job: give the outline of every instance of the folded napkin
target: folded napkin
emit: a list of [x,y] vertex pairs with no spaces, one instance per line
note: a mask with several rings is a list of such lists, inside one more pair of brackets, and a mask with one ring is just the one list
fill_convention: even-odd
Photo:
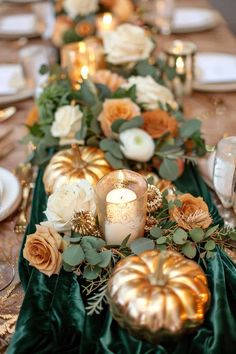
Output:
[[26,80],[25,82],[22,66],[18,64],[3,64],[5,65],[0,65],[0,95],[8,95],[16,93],[19,90],[26,86]]
[[197,82],[205,84],[212,84],[223,83],[236,82],[236,56],[232,55],[217,53],[199,53],[196,57],[196,72]]
[[37,29],[37,19],[35,15],[36,14],[15,14],[17,15],[13,15],[2,17],[0,20],[0,31],[3,31],[9,33],[16,33],[14,32],[21,33],[28,33],[26,34],[34,33]]

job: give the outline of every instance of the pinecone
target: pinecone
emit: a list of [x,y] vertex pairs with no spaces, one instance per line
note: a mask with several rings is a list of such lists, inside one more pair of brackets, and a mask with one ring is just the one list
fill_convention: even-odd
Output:
[[145,233],[151,232],[150,231],[151,229],[158,224],[158,220],[154,217],[149,215],[150,216],[147,216],[146,220],[145,229]]
[[72,230],[84,236],[87,235],[100,236],[100,233],[97,224],[95,216],[89,211],[79,210],[81,211],[75,212],[71,220]]
[[147,205],[147,210],[149,214],[158,210],[162,203],[162,194],[158,188],[156,186],[152,185],[148,185]]

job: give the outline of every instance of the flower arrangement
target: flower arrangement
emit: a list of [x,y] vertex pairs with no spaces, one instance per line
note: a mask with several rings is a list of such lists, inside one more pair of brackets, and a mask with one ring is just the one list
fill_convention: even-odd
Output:
[[171,185],[167,186],[161,191],[157,186],[163,187],[163,181],[159,180],[156,186],[149,184],[146,223],[144,236],[129,242],[129,234],[120,245],[108,245],[101,234],[96,216],[96,210],[93,187],[85,180],[81,180],[72,184],[65,185],[57,189],[48,199],[45,215],[47,220],[36,226],[36,231],[27,237],[23,253],[29,264],[48,276],[59,273],[62,266],[67,272],[74,272],[81,277],[84,284],[83,292],[87,298],[87,309],[89,314],[98,313],[102,310],[104,301],[106,301],[106,287],[113,268],[118,261],[130,255],[134,255],[149,250],[167,250],[178,251],[188,258],[193,259],[198,255],[202,259],[214,257],[215,246],[235,248],[236,234],[234,230],[219,229],[218,225],[212,226],[212,220],[206,203],[199,197],[195,197],[190,194],[182,194]]
[[107,0],[91,0],[87,1],[81,0],[54,0],[54,5],[56,17],[52,38],[53,44],[60,48],[64,44],[79,41],[96,33],[97,29],[96,22],[96,18],[99,13],[103,13],[108,11],[114,15],[120,22],[126,21],[132,14],[134,7],[132,0],[115,0],[111,1]]

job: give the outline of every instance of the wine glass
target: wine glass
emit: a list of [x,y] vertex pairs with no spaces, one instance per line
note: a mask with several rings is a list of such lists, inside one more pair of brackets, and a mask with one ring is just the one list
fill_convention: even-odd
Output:
[[236,136],[233,136],[221,139],[217,145],[214,165],[213,180],[215,190],[224,208],[228,210],[224,211],[230,213],[230,209],[235,205],[236,193]]

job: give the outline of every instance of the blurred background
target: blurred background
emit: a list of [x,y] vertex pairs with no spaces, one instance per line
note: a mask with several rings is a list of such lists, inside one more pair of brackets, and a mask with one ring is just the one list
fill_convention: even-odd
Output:
[[212,4],[214,6],[219,10],[228,23],[229,26],[234,33],[235,35],[236,33],[236,0],[210,0],[210,1]]

